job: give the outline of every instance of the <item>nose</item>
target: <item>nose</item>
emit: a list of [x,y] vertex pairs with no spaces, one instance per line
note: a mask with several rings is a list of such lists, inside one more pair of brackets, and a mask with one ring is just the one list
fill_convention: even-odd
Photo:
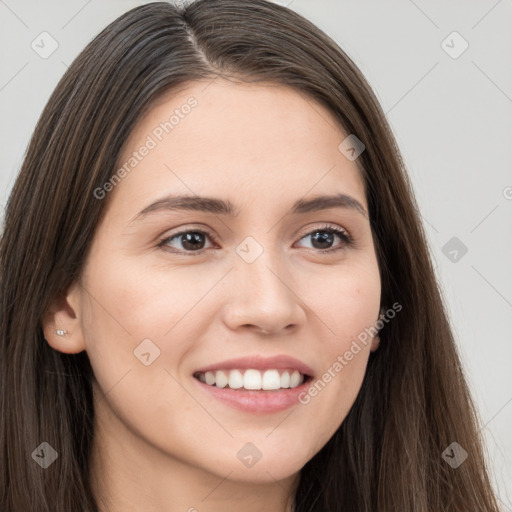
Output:
[[294,332],[305,322],[306,316],[303,302],[294,289],[294,282],[284,264],[279,264],[277,258],[273,258],[266,251],[254,262],[248,263],[241,259],[236,261],[234,270],[230,273],[225,303],[222,312],[223,322],[232,331],[248,330],[263,334],[282,334]]

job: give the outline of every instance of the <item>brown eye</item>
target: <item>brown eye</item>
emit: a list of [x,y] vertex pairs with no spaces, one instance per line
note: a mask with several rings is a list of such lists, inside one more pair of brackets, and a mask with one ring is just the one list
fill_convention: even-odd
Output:
[[174,240],[174,244],[178,244],[178,247],[174,246],[180,252],[195,252],[203,250],[205,247],[205,240],[210,237],[206,232],[199,230],[190,230],[188,231],[183,231],[165,239],[158,245],[165,247],[171,247]]
[[[351,245],[352,241],[350,235],[346,232],[334,227],[326,226],[312,231],[300,239],[304,240],[311,237],[311,244],[310,248],[319,250],[320,251],[334,251]],[[341,240],[341,242],[333,246],[337,238]]]

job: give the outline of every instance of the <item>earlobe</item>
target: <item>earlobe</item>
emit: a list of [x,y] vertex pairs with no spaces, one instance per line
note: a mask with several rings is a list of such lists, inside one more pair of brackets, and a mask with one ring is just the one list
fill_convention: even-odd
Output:
[[42,325],[44,336],[49,345],[56,350],[65,353],[73,354],[85,350],[85,345],[81,322],[81,314],[80,310],[81,302],[80,288],[76,283],[69,288],[67,292],[55,299],[43,316]]
[[[373,352],[377,350],[381,341],[378,333],[373,337],[372,341],[371,348],[370,350]],[[380,311],[379,312],[379,317],[377,321],[377,324],[383,316],[384,312],[384,307],[381,307]],[[382,330],[382,325],[379,329],[379,332],[381,328]]]

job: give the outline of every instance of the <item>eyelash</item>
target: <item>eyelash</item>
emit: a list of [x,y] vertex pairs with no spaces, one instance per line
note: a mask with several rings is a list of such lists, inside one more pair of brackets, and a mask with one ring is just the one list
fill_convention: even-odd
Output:
[[[331,253],[354,246],[354,240],[350,234],[334,225],[329,224],[325,224],[306,233],[298,239],[300,240],[317,232],[327,232],[338,236],[343,242],[334,248],[324,249],[308,249],[314,252],[322,254]],[[158,247],[166,249],[166,244],[182,235],[193,232],[209,236],[212,242],[216,243],[217,239],[212,233],[201,229],[187,229],[171,235],[160,240],[158,244]],[[202,249],[197,251],[179,251],[175,250],[167,251],[176,254],[198,256],[202,255],[206,249]]]

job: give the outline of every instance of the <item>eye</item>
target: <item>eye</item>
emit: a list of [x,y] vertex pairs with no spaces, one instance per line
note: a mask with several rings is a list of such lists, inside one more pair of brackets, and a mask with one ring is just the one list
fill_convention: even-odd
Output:
[[[158,245],[159,247],[168,248],[172,247],[177,250],[171,251],[180,254],[198,255],[202,254],[205,249],[210,247],[205,247],[205,243],[208,238],[215,242],[215,238],[212,234],[200,229],[189,229],[174,234],[161,240]],[[312,237],[312,249],[317,249],[319,253],[333,252],[353,245],[353,240],[349,233],[333,225],[325,225],[312,231],[301,237],[299,241]],[[342,241],[333,248],[331,247],[337,237]]]
[[[325,225],[310,232],[299,240],[304,240],[311,236],[312,249],[319,249],[319,252],[332,252],[351,246],[353,241],[349,233],[333,225]],[[333,248],[329,246],[335,241],[335,238],[339,238],[342,242]]]
[[193,230],[182,231],[164,239],[159,244],[160,247],[173,247],[172,242],[176,240],[178,244],[178,252],[187,254],[193,252],[201,252],[205,247],[205,241],[207,237],[213,238],[210,234],[202,230],[197,229]]

